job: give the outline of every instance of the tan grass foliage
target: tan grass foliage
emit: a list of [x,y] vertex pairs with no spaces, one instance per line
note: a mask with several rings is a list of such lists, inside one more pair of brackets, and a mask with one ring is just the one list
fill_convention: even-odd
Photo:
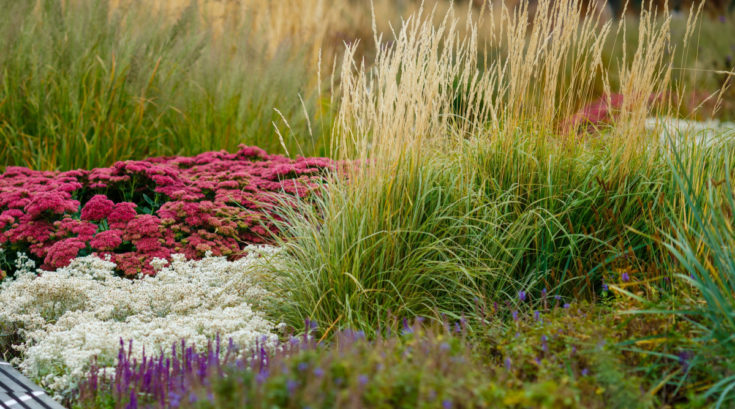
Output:
[[[584,8],[581,1],[558,2],[541,0],[532,11],[525,3],[515,8],[503,6],[491,8],[476,18],[470,13],[461,21],[452,8],[444,13],[441,23],[435,24],[437,9],[427,12],[422,8],[388,36],[375,33],[376,55],[373,65],[355,59],[357,46],[349,46],[342,62],[339,97],[341,102],[335,139],[344,157],[379,158],[402,158],[408,153],[456,135],[484,138],[497,138],[523,131],[544,138],[564,132],[558,125],[589,99],[596,81],[603,81],[606,89],[612,91],[608,80],[612,68],[602,65],[601,53],[613,27],[599,8]],[[628,28],[622,19],[618,30],[638,30],[641,40],[635,53],[622,56],[618,64],[623,81],[624,111],[617,123],[616,145],[637,150],[654,140],[645,140],[644,120],[651,107],[650,95],[663,94],[670,83],[669,18],[660,19],[654,11],[643,11],[638,27]],[[482,41],[478,37],[480,23],[490,24],[491,35]]]
[[[658,13],[659,5],[645,4],[636,28],[626,19],[620,20],[615,31],[607,8],[580,0],[562,1],[540,0],[530,7],[530,2],[433,2],[373,0],[368,2],[344,0],[179,0],[148,2],[153,9],[175,15],[196,4],[213,29],[225,36],[227,26],[247,23],[271,56],[283,49],[306,50],[318,83],[324,74],[338,75],[339,89],[332,88],[339,103],[339,115],[332,140],[333,146],[344,157],[383,157],[406,152],[451,135],[495,138],[522,130],[539,135],[566,133],[559,124],[593,96],[601,81],[606,92],[623,92],[625,102],[614,131],[621,146],[638,147],[645,145],[644,121],[652,106],[651,95],[665,95],[671,81],[670,18],[666,9]],[[603,65],[602,52],[610,37],[626,30],[636,31],[640,40],[634,53],[620,57],[615,68]],[[113,0],[117,8],[140,5],[131,0]],[[620,91],[611,87],[610,74],[620,80]],[[690,14],[687,27],[693,26],[699,10]],[[338,68],[333,65],[334,58],[342,58]]]
[[[340,31],[339,23],[344,3],[331,0],[284,0],[280,1],[260,0],[180,0],[162,1],[155,0],[146,2],[145,7],[149,7],[154,12],[163,13],[175,18],[183,13],[188,7],[197,7],[209,28],[219,35],[227,35],[228,31],[247,23],[255,36],[265,44],[268,55],[273,56],[281,49],[291,46],[296,48],[305,45],[315,66],[321,49],[325,44],[327,35],[333,31]],[[111,0],[111,6],[124,8],[141,6],[140,2],[133,0]]]

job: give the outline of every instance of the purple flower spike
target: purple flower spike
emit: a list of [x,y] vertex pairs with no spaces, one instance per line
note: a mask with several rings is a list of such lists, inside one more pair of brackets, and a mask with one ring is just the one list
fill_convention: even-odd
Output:
[[504,361],[504,365],[506,370],[509,371],[511,370],[511,365],[512,363],[510,357],[506,357]]
[[448,399],[444,399],[442,402],[442,408],[445,409],[451,409],[452,407],[452,401]]
[[362,374],[358,377],[358,381],[361,386],[365,386],[368,382],[369,379],[368,379],[367,375]]
[[512,310],[512,315],[513,321],[518,321],[518,312],[519,311],[515,310],[513,312]]
[[604,282],[602,284],[602,291],[605,292],[609,291],[608,285]]
[[534,313],[534,320],[536,321],[540,321],[540,313],[537,309]]
[[571,305],[569,304],[571,303],[566,303],[562,306],[564,307],[562,308],[569,309]]
[[521,291],[518,293],[518,297],[521,302],[524,302],[526,299],[526,293],[525,291]]
[[128,404],[125,408],[128,409],[138,409],[137,395],[135,391],[133,389],[130,394],[130,400]]
[[583,376],[587,376],[589,374],[589,370],[586,368],[585,368],[581,371],[581,375]]
[[628,273],[627,272],[623,272],[621,276],[621,280],[624,282],[626,282],[630,281],[630,277]]

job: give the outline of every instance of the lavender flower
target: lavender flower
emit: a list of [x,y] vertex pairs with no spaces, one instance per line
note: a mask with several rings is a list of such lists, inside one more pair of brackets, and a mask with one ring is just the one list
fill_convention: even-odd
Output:
[[259,372],[256,377],[256,381],[260,384],[264,383],[268,378],[269,376],[269,372],[267,369]]
[[402,322],[403,328],[402,333],[405,334],[411,334],[414,332],[412,327],[408,324],[408,322],[406,318],[403,318]]
[[682,351],[676,354],[678,356],[680,365],[682,366],[683,370],[687,370],[689,367],[689,362],[693,356],[694,356],[692,352],[688,351]]
[[298,381],[292,379],[288,379],[287,382],[286,387],[289,394],[290,395],[292,395],[298,386],[299,385]]

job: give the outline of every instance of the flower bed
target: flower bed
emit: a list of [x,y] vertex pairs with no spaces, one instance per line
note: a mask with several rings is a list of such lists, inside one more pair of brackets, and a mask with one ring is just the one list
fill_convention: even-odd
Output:
[[60,397],[69,395],[78,381],[87,371],[94,358],[100,366],[114,366],[118,353],[120,339],[134,340],[133,348],[128,352],[129,359],[140,359],[146,352],[155,353],[168,349],[172,343],[185,339],[204,348],[208,341],[218,334],[241,345],[247,345],[263,337],[270,342],[274,340],[274,325],[256,308],[262,302],[273,302],[273,296],[258,285],[267,263],[272,262],[280,249],[266,246],[249,246],[244,249],[249,255],[235,261],[209,256],[197,261],[185,260],[183,255],[174,255],[169,266],[163,267],[164,260],[158,259],[151,262],[157,270],[156,276],[145,276],[139,280],[131,280],[115,275],[113,263],[92,255],[75,259],[67,266],[52,272],[34,270],[32,261],[19,257],[19,272],[15,280],[7,280],[0,285],[0,334],[17,334],[16,339],[7,340],[0,336],[0,347],[7,351],[13,350],[18,356],[13,361],[24,374]]
[[59,172],[36,171],[20,167],[9,167],[0,177],[0,252],[0,280],[8,270],[12,276],[17,252],[26,253],[44,269],[50,270],[66,266],[76,257],[94,254],[104,257],[108,255],[122,273],[129,276],[154,273],[150,263],[155,257],[170,260],[172,254],[182,254],[191,259],[200,259],[206,252],[235,259],[243,256],[243,246],[249,243],[265,243],[275,228],[268,218],[270,206],[288,197],[307,195],[329,170],[334,170],[334,162],[324,158],[299,158],[295,160],[268,154],[256,147],[241,146],[237,153],[209,152],[192,157],[161,157],[138,161],[119,162],[108,168]]
[[[513,310],[513,322],[502,323],[510,311],[502,305],[488,310],[484,322],[446,321],[441,325],[418,319],[413,325],[393,323],[393,332],[387,329],[371,340],[361,332],[346,330],[335,332],[329,342],[318,342],[318,334],[309,332],[312,323],[306,322],[307,333],[277,343],[274,349],[259,344],[241,349],[234,343],[210,342],[205,352],[199,353],[187,343],[176,343],[165,356],[149,355],[146,360],[133,360],[128,357],[129,345],[121,345],[115,368],[103,371],[93,366],[80,388],[76,403],[79,408],[114,409],[158,408],[362,408],[608,408],[611,402],[622,408],[653,407],[654,398],[648,391],[654,386],[633,369],[636,365],[656,363],[653,371],[666,373],[687,368],[689,356],[687,350],[661,358],[648,355],[618,354],[614,345],[626,336],[646,336],[664,320],[651,316],[634,318],[618,316],[605,308],[580,304],[565,308],[558,303],[551,303],[540,311]],[[620,327],[623,320],[635,322],[629,327]]]

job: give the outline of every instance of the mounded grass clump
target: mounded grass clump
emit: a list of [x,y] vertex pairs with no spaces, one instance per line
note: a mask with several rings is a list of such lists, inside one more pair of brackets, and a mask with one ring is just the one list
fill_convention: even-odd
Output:
[[[665,233],[671,231],[670,220],[683,221],[689,216],[677,184],[675,171],[667,162],[668,153],[661,151],[623,175],[616,175],[619,157],[602,148],[566,150],[519,137],[511,147],[501,142],[478,143],[470,140],[449,155],[440,152],[416,166],[409,159],[398,164],[392,173],[371,178],[369,185],[360,180],[335,181],[314,202],[283,215],[286,221],[281,227],[287,240],[283,243],[289,255],[281,269],[285,304],[280,306],[289,323],[298,327],[306,317],[336,328],[347,326],[369,331],[389,313],[401,316],[421,316],[470,314],[480,300],[514,299],[521,290],[538,295],[544,290],[568,299],[597,298],[605,284],[618,283],[625,287],[637,281],[650,296],[658,292],[647,285],[668,287],[676,272],[676,263],[665,246]],[[689,150],[678,168],[698,166],[708,170],[695,172],[700,179],[728,173],[713,148]],[[728,157],[735,155],[732,146],[720,146]]]
[[[666,90],[670,81],[667,41],[645,41],[628,57],[622,57],[618,74],[623,80],[623,112],[612,127],[599,135],[578,135],[560,126],[576,109],[576,100],[609,74],[598,59],[610,26],[582,13],[579,4],[541,3],[528,27],[529,10],[504,11],[498,44],[503,50],[486,58],[484,71],[476,70],[479,53],[471,22],[462,32],[450,11],[438,27],[429,22],[435,17],[418,14],[404,23],[388,45],[376,33],[377,54],[371,70],[355,64],[350,48],[342,63],[340,105],[333,136],[334,151],[344,159],[356,159],[358,163],[317,200],[315,207],[284,215],[288,261],[281,270],[283,298],[291,301],[279,309],[296,328],[308,317],[330,328],[353,327],[369,331],[389,313],[406,316],[468,313],[479,299],[507,299],[522,291],[540,294],[541,290],[571,298],[595,298],[606,283],[636,281],[651,283],[672,279],[674,263],[660,240],[669,229],[669,219],[687,217],[668,159],[671,147],[643,126],[653,106],[647,95]],[[689,150],[684,156],[685,166],[705,165],[700,177],[719,177],[728,170],[712,155],[716,147]],[[656,33],[666,38],[669,22],[644,13],[638,29],[646,39]],[[566,68],[578,70],[579,76],[565,77]],[[687,135],[675,135],[675,141],[687,140]],[[525,42],[513,36],[520,29]],[[727,146],[726,155],[733,155],[732,146]],[[539,40],[549,31],[546,43]]]
[[[680,264],[682,272],[679,277],[689,288],[681,293],[688,305],[697,305],[690,309],[675,307],[672,313],[683,316],[697,324],[698,333],[697,342],[701,343],[693,357],[692,364],[698,368],[706,368],[716,361],[722,370],[708,382],[704,398],[716,399],[716,407],[727,407],[735,402],[735,340],[732,335],[735,328],[735,229],[733,214],[735,207],[735,174],[732,155],[723,154],[716,156],[726,170],[720,179],[711,178],[703,181],[695,168],[683,166],[683,159],[677,154],[672,162],[679,167],[675,175],[677,184],[681,188],[687,208],[687,220],[674,220],[675,227],[667,239],[667,248]],[[688,380],[685,372],[682,382]]]

